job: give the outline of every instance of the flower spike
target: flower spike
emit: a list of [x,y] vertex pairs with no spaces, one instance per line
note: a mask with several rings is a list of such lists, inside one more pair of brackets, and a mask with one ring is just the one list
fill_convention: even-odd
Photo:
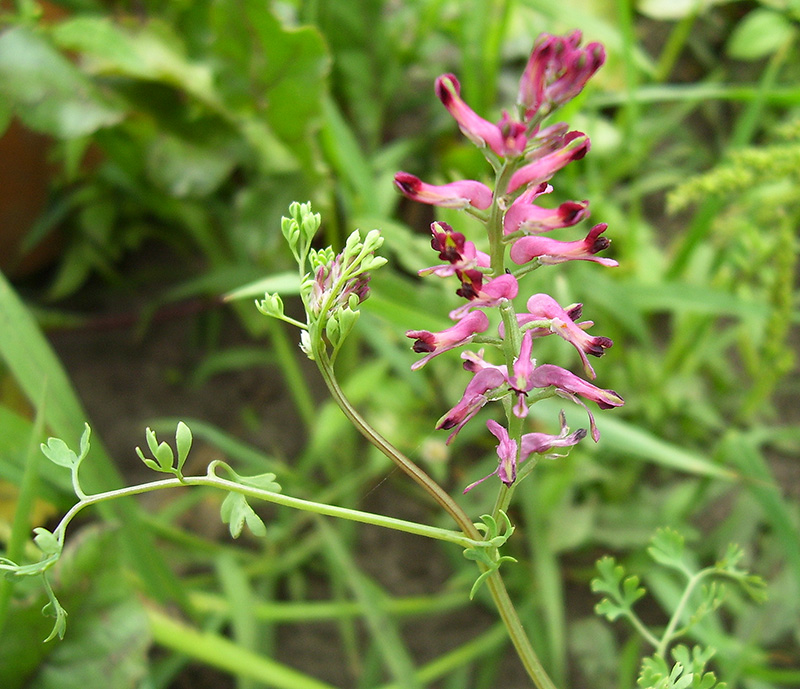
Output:
[[[570,433],[562,412],[560,434],[522,433],[519,420],[526,417],[533,402],[558,394],[584,407],[591,400],[604,409],[624,404],[615,391],[599,388],[567,370],[550,364],[538,365],[533,352],[534,339],[556,334],[576,348],[589,379],[596,377],[588,356],[600,357],[614,343],[608,338],[587,334],[591,321],[579,322],[581,304],[563,307],[547,294],[535,294],[527,300],[527,312],[519,313],[513,303],[519,292],[518,278],[541,265],[583,260],[616,267],[617,261],[596,255],[609,247],[605,223],[595,225],[582,240],[565,241],[542,235],[578,224],[589,216],[588,200],[568,200],[549,207],[537,205],[537,197],[553,192],[549,180],[570,162],[582,159],[590,150],[590,137],[562,122],[541,126],[550,112],[577,95],[605,60],[605,51],[598,42],[583,46],[579,30],[563,36],[542,35],[534,45],[519,84],[516,114],[505,111],[497,124],[481,117],[462,99],[460,81],[452,74],[444,74],[435,81],[436,94],[466,137],[479,148],[495,171],[499,186],[495,190],[473,179],[441,185],[430,185],[405,172],[396,173],[395,184],[408,198],[432,205],[466,211],[486,227],[489,254],[479,251],[479,244],[441,220],[431,223],[431,244],[442,264],[422,269],[419,274],[459,279],[458,295],[467,301],[448,314],[459,323],[439,333],[408,331],[406,335],[415,339],[414,350],[425,355],[412,366],[418,369],[433,357],[474,340],[502,351],[504,364],[496,364],[484,358],[484,352],[462,352],[463,367],[473,375],[459,402],[438,421],[436,428],[451,431],[447,443],[490,401],[503,400],[508,425],[489,420],[487,427],[497,440],[498,468],[492,473],[508,486],[516,480],[518,464],[532,454],[557,457],[552,451],[573,446],[588,434],[582,429]],[[478,335],[488,329],[487,309],[500,310],[496,336]],[[531,264],[513,273],[506,267],[508,255],[516,265]],[[587,408],[592,438],[599,438],[593,416]],[[467,486],[468,491],[486,478]]]

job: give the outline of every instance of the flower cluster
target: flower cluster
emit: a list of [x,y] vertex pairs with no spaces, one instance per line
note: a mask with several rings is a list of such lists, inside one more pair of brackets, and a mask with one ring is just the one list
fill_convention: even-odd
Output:
[[302,204],[294,202],[290,207],[290,216],[282,219],[282,232],[298,264],[300,275],[300,296],[305,307],[307,322],[303,323],[285,315],[283,302],[279,294],[266,293],[263,299],[255,302],[258,310],[265,315],[289,322],[301,329],[301,348],[312,361],[320,351],[331,348],[330,358],[333,360],[359,317],[358,307],[369,295],[370,272],[385,264],[387,259],[374,255],[384,242],[378,230],[369,231],[362,241],[358,229],[348,237],[343,251],[337,255],[331,247],[318,250],[312,249],[311,244],[321,222],[320,214],[312,212],[310,203]]
[[[480,148],[495,171],[494,189],[478,180],[462,180],[440,185],[429,184],[408,172],[397,172],[394,180],[399,191],[412,200],[440,207],[464,210],[485,222],[487,232],[488,254],[444,221],[431,223],[431,245],[443,263],[418,271],[422,274],[456,279],[461,283],[455,292],[466,301],[448,314],[456,324],[440,332],[410,330],[405,334],[414,341],[413,350],[425,355],[411,366],[417,370],[442,353],[476,341],[502,350],[506,363],[499,365],[484,359],[484,350],[463,352],[464,369],[473,374],[460,401],[439,420],[437,428],[451,431],[448,444],[488,401],[503,401],[506,413],[506,427],[491,419],[486,425],[497,440],[498,469],[492,473],[508,486],[516,481],[518,465],[533,454],[552,456],[555,448],[570,448],[588,434],[584,429],[570,433],[562,413],[559,435],[522,432],[530,404],[555,394],[586,407],[593,440],[600,437],[586,401],[595,402],[602,410],[624,404],[617,392],[598,387],[568,370],[549,364],[538,364],[532,356],[533,340],[555,333],[577,349],[586,377],[596,378],[587,356],[600,357],[614,343],[608,338],[587,334],[592,321],[580,321],[582,304],[561,305],[548,294],[534,294],[527,299],[525,312],[516,312],[513,302],[519,292],[518,277],[532,269],[574,260],[592,261],[609,267],[618,265],[614,259],[596,256],[611,243],[603,235],[608,225],[596,224],[582,240],[564,241],[542,236],[552,231],[572,227],[589,216],[588,201],[567,201],[553,208],[539,205],[539,198],[553,192],[549,180],[570,162],[583,158],[590,150],[590,137],[561,123],[542,125],[552,111],[576,96],[606,59],[603,47],[595,42],[582,47],[578,30],[564,37],[543,34],[536,41],[519,85],[516,119],[504,110],[497,125],[480,117],[462,100],[459,80],[450,73],[436,79],[435,92],[467,138]],[[501,315],[497,337],[484,335],[490,327],[489,308]],[[513,271],[506,268],[506,254],[518,268]]]

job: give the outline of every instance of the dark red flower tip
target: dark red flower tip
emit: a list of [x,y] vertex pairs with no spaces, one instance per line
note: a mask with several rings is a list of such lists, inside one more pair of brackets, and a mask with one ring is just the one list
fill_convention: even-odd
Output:
[[420,179],[412,174],[400,171],[396,173],[394,179],[395,185],[399,188],[402,193],[409,195],[413,195],[419,192],[422,183]]

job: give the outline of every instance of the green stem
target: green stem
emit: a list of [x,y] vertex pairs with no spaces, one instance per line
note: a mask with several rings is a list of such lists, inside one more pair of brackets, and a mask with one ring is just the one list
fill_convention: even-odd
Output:
[[486,226],[489,244],[491,274],[494,278],[505,273],[505,247],[503,243],[503,221],[504,211],[501,205],[501,199],[505,199],[505,191],[516,167],[517,160],[512,160],[504,163],[497,172],[495,183],[495,191]]
[[480,533],[463,510],[432,478],[369,425],[345,396],[338,383],[326,351],[317,349],[314,355],[320,371],[332,397],[348,419],[363,436],[423,488],[453,519],[465,535],[474,540],[481,540]]
[[666,657],[666,652],[672,640],[676,634],[676,630],[685,609],[693,592],[699,583],[711,570],[705,569],[693,575],[687,571],[689,579],[685,590],[667,626],[664,631],[661,639],[656,648],[656,652],[662,657]]
[[500,487],[492,513],[492,517],[496,520],[498,519],[501,511],[507,512],[513,495],[515,483],[509,486],[501,481]]
[[513,644],[524,667],[538,689],[557,689],[548,675],[531,645],[507,591],[499,571],[495,571],[486,582],[492,597]]
[[207,475],[167,479],[94,494],[77,503],[66,513],[54,531],[62,544],[67,526],[83,509],[93,505],[122,497],[137,495],[157,490],[176,488],[184,486],[202,486],[211,487],[303,511],[379,526],[456,544],[464,548],[480,546],[483,541],[476,529],[476,538],[470,538],[458,532],[367,512],[310,501],[245,485],[213,474],[213,466]]
[[[417,483],[451,516],[467,538],[474,540],[481,540],[480,532],[462,509],[441,487],[413,462],[391,444],[366,422],[345,396],[336,379],[326,351],[317,348],[314,354],[321,373],[332,396],[347,417],[364,437],[382,452]],[[496,571],[487,578],[487,585],[493,600],[522,664],[538,689],[556,689],[541,663],[526,634],[500,574]],[[479,564],[484,572],[486,567]]]

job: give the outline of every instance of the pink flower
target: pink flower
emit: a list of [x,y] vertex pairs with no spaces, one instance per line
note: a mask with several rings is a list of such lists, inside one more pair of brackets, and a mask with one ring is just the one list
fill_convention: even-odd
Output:
[[432,185],[421,181],[418,177],[405,172],[397,172],[394,179],[396,187],[407,197],[417,202],[449,208],[462,209],[472,206],[481,210],[487,209],[492,203],[492,190],[480,182],[473,180],[463,180],[441,185]]
[[561,425],[561,431],[559,435],[554,435],[543,433],[531,433],[523,435],[521,439],[520,458],[520,462],[524,461],[529,455],[535,453],[544,455],[548,457],[556,457],[559,455],[551,454],[553,455],[546,454],[557,447],[567,447],[574,446],[587,435],[586,429],[580,429],[570,434],[569,429],[566,424],[566,419],[563,410],[559,414]]
[[463,134],[480,148],[488,146],[498,157],[519,156],[524,150],[528,140],[525,134],[526,125],[511,120],[505,112],[499,124],[495,125],[477,115],[461,98],[459,81],[453,74],[446,74],[437,78],[435,87],[437,95],[458,124]]
[[552,192],[552,187],[543,181],[539,185],[530,187],[514,200],[504,216],[504,233],[508,235],[516,232],[533,233],[546,232],[555,229],[572,226],[588,216],[588,201],[577,202],[573,201],[564,202],[555,209],[544,208],[532,203],[535,198],[542,194]]
[[624,401],[614,390],[601,389],[582,379],[563,368],[554,365],[544,364],[534,370],[530,380],[531,386],[537,388],[555,387],[557,394],[578,403],[585,408],[589,417],[592,438],[597,442],[599,438],[599,432],[594,421],[594,417],[578,396],[596,402],[601,409],[607,409],[624,405]]
[[501,481],[507,485],[513,484],[516,479],[517,469],[517,457],[518,453],[517,444],[515,440],[509,438],[507,430],[494,420],[487,420],[487,426],[490,431],[499,441],[496,451],[499,459],[499,463],[497,469],[493,472],[466,487],[463,492],[466,493],[470,490],[490,477],[495,475],[499,477]]
[[565,37],[542,34],[536,41],[520,82],[518,103],[524,111],[525,120],[531,119],[542,108],[543,115],[578,95],[588,80],[605,62],[605,51],[600,43],[590,43],[584,48],[579,48],[582,36],[578,30]]
[[543,320],[550,320],[549,331],[558,335],[574,346],[578,352],[584,365],[584,369],[591,378],[595,378],[595,373],[588,361],[587,354],[597,357],[603,356],[605,350],[613,346],[613,341],[607,337],[589,336],[580,325],[576,324],[568,312],[559,305],[553,298],[546,294],[535,294],[528,299],[527,304],[528,314],[519,314],[518,321],[521,325],[527,322]]
[[467,386],[461,400],[439,420],[436,426],[436,430],[448,430],[453,429],[446,442],[450,443],[465,424],[488,402],[487,393],[502,386],[506,379],[505,375],[499,370],[495,368],[485,368],[477,372]]
[[[468,303],[450,312],[450,318],[459,318],[472,309],[499,306],[503,301],[515,298],[518,293],[518,284],[516,278],[509,274],[504,274],[492,279],[484,285],[479,283],[476,285],[475,276],[471,273],[479,271],[466,271],[461,275],[462,287],[456,292],[461,296],[470,300]],[[481,278],[483,274],[477,273]]]
[[596,262],[609,267],[615,267],[619,265],[615,259],[594,256],[598,252],[607,248],[611,243],[609,239],[600,236],[607,228],[606,222],[594,226],[583,240],[569,242],[556,240],[544,237],[523,237],[517,240],[513,245],[510,252],[511,259],[520,266],[536,258],[543,264],[555,264],[573,260],[583,260]]
[[493,472],[466,487],[463,492],[467,492],[490,477],[496,475],[506,485],[512,485],[516,479],[518,465],[525,461],[532,453],[541,454],[551,458],[562,456],[557,454],[547,454],[557,447],[570,447],[575,445],[587,435],[586,429],[580,429],[570,434],[563,411],[560,413],[561,431],[559,435],[535,432],[522,435],[519,446],[515,440],[509,438],[508,431],[494,420],[487,421],[487,426],[490,431],[499,441],[496,450],[499,460],[497,469]]
[[473,242],[466,241],[463,233],[455,232],[449,224],[437,221],[431,224],[431,230],[433,234],[431,245],[434,250],[438,252],[439,258],[450,263],[419,270],[419,275],[435,274],[441,277],[450,276],[468,270],[474,270],[480,267],[488,268],[490,264],[490,258],[488,254],[477,250]]
[[406,336],[416,340],[412,348],[415,352],[428,354],[424,357],[417,361],[411,366],[412,370],[416,370],[422,367],[432,358],[444,352],[465,344],[473,338],[475,334],[483,332],[489,327],[488,317],[482,311],[475,311],[462,318],[456,325],[437,333],[423,330],[406,332]]
[[599,408],[606,409],[622,406],[625,402],[615,391],[601,389],[560,367],[548,364],[544,364],[535,368],[531,377],[532,387],[541,388],[553,385],[561,391],[571,394],[575,394],[590,400],[596,402]]
[[561,147],[554,151],[537,158],[528,164],[520,168],[512,175],[505,193],[511,193],[522,187],[547,181],[557,172],[571,162],[583,158],[588,152],[590,148],[590,141],[588,136],[581,132],[573,131],[565,134]]
[[534,370],[534,363],[531,356],[532,352],[532,336],[529,331],[523,334],[519,355],[514,362],[512,375],[509,375],[507,379],[510,387],[517,395],[517,401],[513,408],[513,414],[519,418],[527,417],[528,412],[528,407],[526,401],[526,395],[532,386],[530,382],[532,374]]
[[525,418],[528,413],[528,406],[526,400],[527,393],[532,389],[531,378],[534,368],[534,363],[531,356],[532,350],[532,335],[530,331],[526,331],[523,335],[519,355],[515,360],[511,371],[505,366],[497,366],[489,363],[484,360],[481,353],[465,352],[461,355],[465,362],[464,366],[465,370],[476,372],[487,370],[494,370],[501,373],[511,393],[516,396],[516,401],[513,406],[513,414],[519,418]]

